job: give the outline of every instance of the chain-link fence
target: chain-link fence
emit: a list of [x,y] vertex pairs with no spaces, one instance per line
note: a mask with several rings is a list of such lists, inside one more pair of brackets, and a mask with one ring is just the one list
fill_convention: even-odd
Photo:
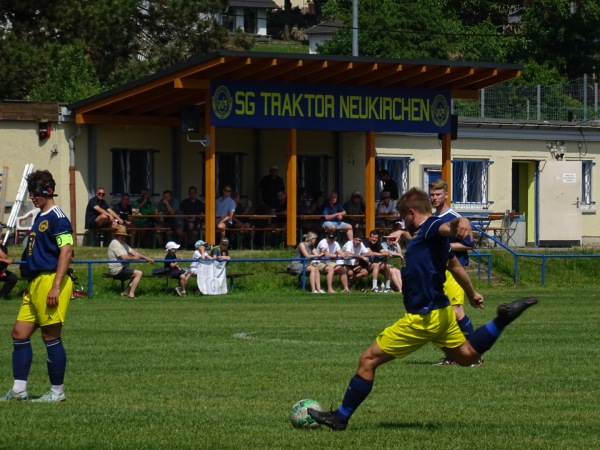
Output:
[[585,76],[570,82],[565,85],[545,86],[520,86],[514,83],[506,83],[488,88],[480,91],[478,100],[454,100],[453,105],[453,111],[457,116],[517,120],[579,122],[595,118],[598,114],[598,82],[590,80]]

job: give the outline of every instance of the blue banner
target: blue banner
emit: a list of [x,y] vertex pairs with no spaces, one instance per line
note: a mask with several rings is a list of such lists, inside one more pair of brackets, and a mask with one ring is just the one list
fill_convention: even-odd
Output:
[[230,81],[226,80],[211,80],[212,109],[211,125],[219,127],[309,129],[344,131],[366,131],[420,133],[450,133],[451,128],[450,113],[450,93],[446,90],[365,87]]

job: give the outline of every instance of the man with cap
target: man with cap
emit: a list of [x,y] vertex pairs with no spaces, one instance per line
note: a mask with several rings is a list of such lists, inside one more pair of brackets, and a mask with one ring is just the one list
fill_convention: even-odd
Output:
[[258,187],[258,212],[264,214],[268,213],[277,206],[277,193],[282,191],[285,192],[285,185],[283,179],[278,174],[280,168],[276,165],[272,165],[269,170],[269,174],[264,176],[260,181]]
[[113,238],[108,247],[108,259],[115,262],[108,263],[108,269],[109,273],[114,279],[121,280],[131,280],[126,289],[120,294],[132,299],[135,298],[135,291],[143,275],[143,271],[131,268],[128,261],[144,260],[150,263],[154,262],[152,259],[140,253],[133,249],[125,242],[128,235],[127,230],[124,226],[119,226],[117,230],[113,233]]
[[181,268],[178,262],[181,258],[177,256],[176,252],[181,246],[170,240],[165,247],[167,253],[165,257],[164,267],[169,270],[170,277],[178,280],[178,286],[174,289],[178,295],[182,297],[186,295],[185,287],[191,276],[191,272]]
[[398,214],[396,207],[396,201],[392,200],[390,192],[384,190],[381,194],[379,202],[376,209],[376,225],[384,227],[387,226],[387,222],[384,216],[397,216]]
[[226,260],[230,260],[229,251],[229,240],[226,238],[221,239],[219,247],[214,247],[211,251],[210,256],[214,259]]
[[[353,191],[349,200],[345,202],[343,206],[348,215],[353,216],[359,216],[365,214],[365,204],[362,196],[359,190]],[[362,228],[363,220],[360,218],[348,218],[347,221],[352,224],[353,228],[356,230]]]
[[194,243],[195,250],[192,256],[193,261],[190,266],[190,273],[195,276],[197,275],[198,271],[198,267],[200,263],[200,260],[212,260],[211,256],[207,252],[210,246],[203,240],[199,240]]
[[56,184],[52,174],[46,170],[38,170],[27,176],[27,190],[34,207],[41,209],[33,223],[26,248],[23,254],[27,269],[28,284],[14,325],[11,332],[13,343],[12,361],[14,382],[11,390],[0,398],[0,401],[22,401],[28,399],[27,387],[30,368],[33,361],[33,351],[30,339],[32,334],[39,328],[47,353],[47,367],[51,388],[46,394],[31,401],[53,403],[65,401],[64,382],[67,358],[61,335],[73,289],[72,280],[66,273],[72,259],[73,233],[72,226],[66,215],[54,202]]

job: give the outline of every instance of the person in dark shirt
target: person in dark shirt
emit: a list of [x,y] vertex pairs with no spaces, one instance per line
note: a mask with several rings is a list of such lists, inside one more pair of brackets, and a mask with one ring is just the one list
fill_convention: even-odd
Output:
[[276,207],[277,203],[277,193],[281,191],[285,191],[285,185],[283,179],[278,174],[279,168],[275,165],[270,167],[269,174],[262,178],[259,183],[258,212],[262,214],[268,213],[272,209]]
[[465,292],[472,306],[478,308],[483,308],[483,296],[475,290],[463,267],[451,251],[449,237],[454,236],[464,239],[473,236],[469,219],[457,218],[445,223],[432,215],[428,193],[414,187],[403,195],[399,202],[399,213],[409,231],[416,235],[408,244],[406,254],[406,266],[402,268],[403,298],[406,314],[395,323],[382,331],[375,340],[361,355],[357,371],[350,381],[340,407],[334,411],[319,411],[308,407],[307,412],[317,422],[335,430],[345,430],[351,417],[370,393],[374,384],[376,369],[383,364],[393,360],[404,358],[431,342],[459,364],[470,365],[481,359],[482,354],[492,347],[504,329],[527,309],[537,303],[537,299],[528,297],[499,305],[496,318],[475,331],[467,341],[457,324],[455,314],[443,289],[446,267],[450,270]]
[[205,213],[205,204],[198,197],[197,187],[191,185],[188,189],[188,198],[181,201],[179,208],[182,214],[187,215],[192,215],[197,217],[185,217],[186,242],[193,243],[193,235],[194,231],[199,231],[203,228],[204,221],[202,217],[198,217]]
[[121,195],[120,202],[114,206],[114,211],[119,217],[123,222],[125,226],[131,225],[130,218],[132,214],[132,207],[130,203],[130,196],[127,192]]
[[116,229],[120,225],[124,225],[123,221],[116,212],[111,209],[105,198],[106,193],[104,188],[98,188],[96,191],[95,196],[90,199],[87,205],[85,215],[85,229],[104,228],[111,227]]
[[397,201],[399,197],[399,193],[397,185],[395,181],[391,178],[388,169],[383,169],[379,171],[379,177],[383,183],[381,192],[389,192],[391,200]]

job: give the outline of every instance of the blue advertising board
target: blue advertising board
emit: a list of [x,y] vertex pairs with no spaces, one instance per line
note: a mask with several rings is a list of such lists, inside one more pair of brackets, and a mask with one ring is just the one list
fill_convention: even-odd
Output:
[[304,129],[346,131],[366,131],[420,133],[450,133],[451,128],[450,113],[450,93],[446,90],[440,90],[299,84],[211,80],[212,110],[211,125],[219,127]]

